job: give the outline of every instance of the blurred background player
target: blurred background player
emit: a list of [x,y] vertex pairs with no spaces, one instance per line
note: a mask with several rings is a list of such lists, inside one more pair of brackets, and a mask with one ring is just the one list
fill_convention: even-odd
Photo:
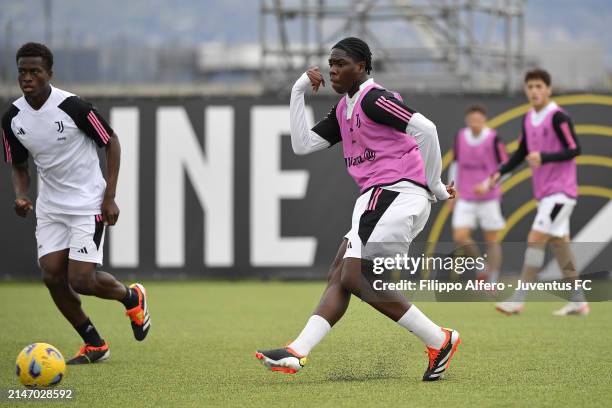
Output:
[[315,92],[324,81],[318,67],[311,68],[298,79],[292,89],[290,115],[292,145],[295,153],[302,155],[321,150],[341,142],[348,171],[360,187],[361,193],[355,204],[352,220],[352,227],[341,247],[334,264],[342,267],[332,267],[332,276],[317,308],[298,337],[285,348],[257,351],[255,356],[273,371],[295,373],[304,366],[308,354],[324,337],[345,312],[352,293],[382,313],[413,333],[426,344],[430,360],[422,379],[426,381],[438,380],[446,369],[460,341],[458,332],[440,327],[425,316],[416,306],[410,304],[399,292],[373,291],[370,279],[372,254],[368,253],[368,243],[383,243],[375,251],[377,256],[395,256],[384,244],[394,247],[399,242],[407,252],[409,244],[424,227],[430,212],[431,200],[454,198],[455,189],[440,182],[441,154],[435,125],[422,115],[406,106],[397,94],[389,92],[369,78],[371,67],[371,53],[367,44],[358,38],[348,37],[337,43],[332,49],[329,60],[331,85],[336,92],[344,95],[325,118],[309,129],[306,123],[304,93],[310,85]]
[[[499,171],[491,177],[491,185],[499,180],[500,176],[512,171],[525,159],[532,170],[532,181],[534,196],[538,201],[537,212],[534,222],[527,238],[527,247],[520,280],[524,282],[532,282],[545,262],[545,251],[547,244],[551,244],[554,255],[564,276],[572,282],[577,278],[576,264],[570,246],[570,217],[576,204],[577,194],[577,170],[575,157],[579,155],[581,150],[572,122],[568,114],[554,102],[550,100],[552,91],[550,73],[541,69],[535,69],[526,73],[524,81],[526,95],[532,107],[523,118],[522,134],[519,140],[519,146],[508,162],[500,166]],[[582,290],[573,290],[571,297],[571,301],[552,314],[561,316],[573,314],[586,315],[590,312]],[[517,289],[509,300],[496,305],[497,310],[506,314],[517,314],[521,312],[526,295],[525,291]]]
[[487,116],[485,108],[479,104],[467,108],[465,120],[466,127],[460,129],[455,138],[454,159],[449,168],[449,180],[454,180],[458,195],[457,200],[451,200],[448,204],[453,209],[452,224],[454,241],[467,255],[475,258],[481,255],[478,246],[472,238],[471,233],[475,228],[480,227],[487,246],[487,261],[485,271],[477,271],[477,279],[492,282],[497,282],[502,260],[501,246],[498,241],[498,232],[506,226],[501,209],[501,190],[498,184],[492,189],[488,189],[488,177],[503,163],[507,161],[506,147],[497,135],[496,130],[486,127]]
[[[107,359],[110,355],[109,348],[81,307],[79,294],[120,301],[125,306],[136,340],[143,340],[149,331],[150,323],[145,290],[139,283],[128,287],[118,281],[109,273],[95,270],[96,265],[102,265],[105,226],[115,224],[120,213],[114,199],[120,164],[120,142],[105,120],[93,106],[73,94],[54,87],[50,84],[53,73],[53,54],[44,44],[26,43],[16,53],[18,80],[23,96],[13,102],[2,117],[3,144],[6,162],[12,164],[12,179],[16,198],[14,205],[17,215],[24,217],[35,207],[29,197],[30,178],[27,157],[32,156],[41,182],[36,203],[36,234],[39,262],[45,283],[57,307],[80,335],[85,343],[67,364],[86,364]],[[106,149],[107,181],[102,175],[95,145]]]

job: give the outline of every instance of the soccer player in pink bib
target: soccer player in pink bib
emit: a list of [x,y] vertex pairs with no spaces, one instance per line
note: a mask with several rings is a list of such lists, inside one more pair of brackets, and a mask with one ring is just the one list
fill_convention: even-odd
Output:
[[501,188],[496,185],[493,189],[488,189],[488,180],[490,175],[497,170],[498,166],[508,159],[505,147],[502,141],[498,138],[496,130],[486,127],[486,109],[478,104],[468,108],[465,119],[466,127],[460,129],[455,138],[454,153],[454,159],[449,169],[449,180],[454,180],[458,194],[458,198],[449,202],[453,209],[452,223],[454,240],[469,256],[477,257],[481,255],[478,247],[471,237],[472,230],[479,226],[482,230],[483,236],[487,246],[487,262],[485,270],[477,272],[477,279],[495,283],[498,277],[501,264],[501,249],[498,239],[498,232],[505,227],[505,221],[501,209]]
[[351,295],[355,295],[418,337],[427,347],[429,361],[423,378],[426,382],[441,378],[460,342],[459,332],[435,324],[398,292],[375,291],[371,285],[372,259],[381,256],[395,256],[398,248],[407,253],[408,246],[426,224],[432,201],[454,198],[455,191],[452,185],[446,186],[440,180],[441,166],[441,154],[435,125],[424,116],[405,105],[398,93],[388,91],[369,77],[371,69],[371,53],[367,44],[358,38],[348,37],[333,46],[329,59],[331,86],[338,93],[344,95],[328,114],[310,130],[306,123],[304,94],[310,86],[315,92],[324,81],[318,67],[312,68],[302,75],[293,86],[290,105],[292,146],[296,154],[303,155],[325,149],[341,142],[346,168],[361,190],[353,211],[351,230],[347,233],[328,277],[328,285],[316,309],[297,338],[286,347],[272,350],[258,350],[255,355],[271,370],[294,374],[304,366],[308,354],[325,336],[346,311]]
[[[499,170],[491,179],[491,186],[503,175],[512,171],[525,159],[532,169],[532,182],[534,195],[538,203],[536,216],[527,240],[528,244],[525,255],[523,268],[520,279],[524,282],[532,282],[545,262],[545,247],[549,243],[566,279],[574,280],[577,276],[575,261],[570,246],[570,217],[575,206],[577,197],[577,171],[575,158],[581,151],[572,122],[567,112],[550,99],[552,90],[550,73],[540,69],[528,71],[525,77],[525,92],[532,107],[524,117],[522,131],[518,148],[508,162],[500,166]],[[586,315],[590,312],[582,290],[574,290],[571,295],[571,301],[552,314],[559,316],[575,314]],[[510,300],[496,304],[496,310],[508,315],[521,313],[527,292],[517,289]]]

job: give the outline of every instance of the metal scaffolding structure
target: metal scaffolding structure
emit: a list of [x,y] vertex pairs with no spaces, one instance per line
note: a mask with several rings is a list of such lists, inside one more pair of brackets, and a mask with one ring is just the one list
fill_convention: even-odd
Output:
[[392,88],[432,92],[454,91],[507,92],[513,91],[518,83],[515,76],[524,69],[524,0],[260,0],[261,79],[268,90],[288,89],[300,72],[313,65],[325,66],[330,47],[341,38],[352,35],[362,38],[369,43],[374,55],[374,74],[377,80]]

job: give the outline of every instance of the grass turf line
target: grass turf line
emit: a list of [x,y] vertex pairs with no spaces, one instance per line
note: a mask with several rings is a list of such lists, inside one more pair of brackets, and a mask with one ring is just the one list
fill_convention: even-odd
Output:
[[[494,311],[492,303],[420,303],[419,307],[438,324],[460,330],[463,341],[443,381],[423,384],[421,378],[427,362],[424,346],[412,335],[355,298],[345,316],[311,354],[305,368],[295,376],[269,372],[254,358],[254,349],[279,347],[297,335],[318,301],[324,283],[203,282],[156,283],[145,284],[150,297],[152,327],[148,338],[143,343],[135,342],[121,303],[83,297],[84,308],[112,350],[108,361],[90,366],[69,367],[61,387],[75,389],[76,403],[53,403],[53,407],[68,406],[107,407],[184,406],[397,406],[423,407],[443,403],[452,407],[575,406],[607,406],[612,399],[612,342],[612,303],[592,303],[590,317],[553,317],[550,312],[561,303],[528,303],[522,316],[506,317]],[[14,373],[14,361],[19,351],[29,343],[41,341],[56,345],[67,359],[79,348],[81,339],[56,309],[43,284],[2,283],[0,289],[0,389],[21,387]],[[0,405],[7,406],[6,396],[1,396]],[[20,401],[19,406],[31,405]]]

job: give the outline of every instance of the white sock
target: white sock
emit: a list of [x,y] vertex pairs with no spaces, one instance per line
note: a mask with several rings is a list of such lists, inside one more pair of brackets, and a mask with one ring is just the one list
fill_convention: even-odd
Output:
[[520,289],[516,289],[512,296],[506,301],[512,302],[523,303],[524,303],[527,293],[525,290]]
[[446,337],[440,326],[435,324],[414,305],[412,305],[408,310],[397,322],[401,326],[409,330],[425,343],[429,347],[437,349],[441,348]]
[[489,283],[497,283],[499,278],[499,271],[489,271],[488,280]]
[[297,338],[290,344],[287,346],[290,348],[301,356],[306,356],[324,337],[330,331],[331,327],[327,320],[318,315],[312,315],[307,322],[304,328]]

